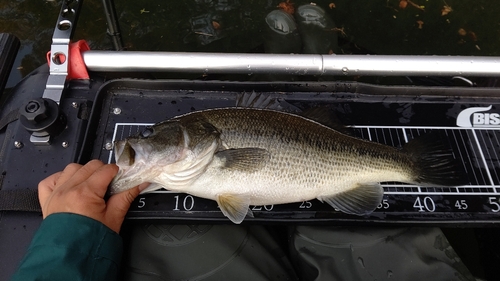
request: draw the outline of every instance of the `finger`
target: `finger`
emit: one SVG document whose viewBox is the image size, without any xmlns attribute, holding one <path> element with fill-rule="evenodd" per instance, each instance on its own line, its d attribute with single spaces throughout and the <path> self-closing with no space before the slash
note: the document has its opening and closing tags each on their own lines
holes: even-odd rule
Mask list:
<svg viewBox="0 0 500 281">
<path fill-rule="evenodd" d="M 46 178 L 39 183 L 38 188 L 38 194 L 40 205 L 43 206 L 53 191 L 56 185 L 56 183 L 62 172 L 57 172 Z"/>
<path fill-rule="evenodd" d="M 97 195 L 101 197 L 101 198 L 105 196 L 108 186 L 111 182 L 114 177 L 118 172 L 119 168 L 114 164 L 107 164 L 102 166 L 93 173 L 87 180 L 89 186 Z"/>
<path fill-rule="evenodd" d="M 61 184 L 66 182 L 69 179 L 80 169 L 81 169 L 82 165 L 75 163 L 69 163 L 61 173 L 56 182 L 57 185 L 61 185 Z"/>
<path fill-rule="evenodd" d="M 101 161 L 97 160 L 93 160 L 82 166 L 78 164 L 74 165 L 71 164 L 67 166 L 68 172 L 69 173 L 65 173 L 66 169 L 63 171 L 63 175 L 59 178 L 58 183 L 60 185 L 65 182 L 67 187 L 75 187 L 79 184 L 85 181 L 99 168 L 104 165 Z M 70 176 L 71 171 L 74 173 Z M 79 166 L 79 170 L 75 168 Z"/>
<path fill-rule="evenodd" d="M 143 183 L 139 185 L 139 189 L 141 192 L 148 187 L 151 183 L 147 182 Z"/>
<path fill-rule="evenodd" d="M 40 182 L 38 186 L 40 188 L 42 188 L 52 190 L 54 189 L 57 182 L 63 172 L 61 171 L 59 171 L 49 176 L 41 181 Z"/>
<path fill-rule="evenodd" d="M 107 203 L 106 219 L 109 223 L 109 227 L 118 233 L 122 224 L 126 214 L 131 204 L 140 193 L 139 185 L 133 188 L 114 195 L 110 197 Z"/>
</svg>

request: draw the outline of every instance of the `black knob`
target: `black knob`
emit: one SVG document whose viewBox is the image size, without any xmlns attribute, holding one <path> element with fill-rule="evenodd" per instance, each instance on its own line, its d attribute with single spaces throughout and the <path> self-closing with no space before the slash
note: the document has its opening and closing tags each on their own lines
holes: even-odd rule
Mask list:
<svg viewBox="0 0 500 281">
<path fill-rule="evenodd" d="M 32 100 L 27 103 L 23 111 L 20 112 L 27 120 L 32 122 L 39 123 L 48 118 L 47 106 L 47 102 L 43 99 L 40 99 L 36 100 Z"/>
<path fill-rule="evenodd" d="M 39 98 L 37 99 L 28 101 L 25 105 L 20 108 L 20 121 L 26 130 L 36 133 L 39 136 L 54 135 L 59 133 L 63 130 L 66 123 L 66 120 L 64 116 L 61 112 L 57 103 L 50 99 Z"/>
</svg>

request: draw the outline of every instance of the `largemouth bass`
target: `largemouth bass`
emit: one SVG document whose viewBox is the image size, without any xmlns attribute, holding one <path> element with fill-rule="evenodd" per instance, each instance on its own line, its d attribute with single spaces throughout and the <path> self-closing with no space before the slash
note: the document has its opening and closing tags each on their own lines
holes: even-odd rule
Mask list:
<svg viewBox="0 0 500 281">
<path fill-rule="evenodd" d="M 400 149 L 349 136 L 322 124 L 301 116 L 267 109 L 243 108 L 222 108 L 188 113 L 149 127 L 139 135 L 115 143 L 115 157 L 119 170 L 110 187 L 111 194 L 121 192 L 144 182 L 153 183 L 144 192 L 155 190 L 164 187 L 169 190 L 184 192 L 200 197 L 216 200 L 224 215 L 235 223 L 241 223 L 249 211 L 249 205 L 267 205 L 297 202 L 318 199 L 345 213 L 363 215 L 371 213 L 382 200 L 383 192 L 380 182 L 393 181 L 417 184 L 454 185 L 464 184 L 459 172 L 455 168 L 455 161 L 450 150 L 434 138 L 425 136 L 411 141 Z"/>
</svg>

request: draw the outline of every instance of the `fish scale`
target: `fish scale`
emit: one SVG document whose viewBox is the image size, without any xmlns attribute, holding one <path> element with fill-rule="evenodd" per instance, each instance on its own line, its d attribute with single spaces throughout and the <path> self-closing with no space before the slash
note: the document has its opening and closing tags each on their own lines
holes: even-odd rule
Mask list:
<svg viewBox="0 0 500 281">
<path fill-rule="evenodd" d="M 144 134 L 117 142 L 116 157 L 120 171 L 113 181 L 110 191 L 117 192 L 130 188 L 144 181 L 154 183 L 148 192 L 162 187 L 217 201 L 222 212 L 235 223 L 240 223 L 248 213 L 248 205 L 267 205 L 296 202 L 319 199 L 346 213 L 360 215 L 366 215 L 373 211 L 382 199 L 383 190 L 379 182 L 388 181 L 436 183 L 442 185 L 455 184 L 459 181 L 448 150 L 431 138 L 424 138 L 420 141 L 414 140 L 401 150 L 388 146 L 352 137 L 324 125 L 301 116 L 267 109 L 243 108 L 224 108 L 192 112 L 154 125 Z M 429 168 L 438 163 L 439 169 Z"/>
<path fill-rule="evenodd" d="M 353 184 L 359 173 L 368 172 L 372 174 L 376 173 L 380 175 L 371 175 L 370 181 L 391 180 L 409 180 L 412 175 L 407 175 L 400 171 L 401 176 L 378 179 L 386 173 L 393 174 L 395 170 L 401 170 L 401 164 L 393 160 L 395 156 L 387 155 L 393 165 L 380 165 L 380 160 L 375 158 L 376 164 L 366 154 L 361 161 L 352 146 L 371 146 L 375 149 L 383 148 L 393 154 L 400 155 L 396 149 L 356 139 L 339 133 L 320 124 L 298 116 L 266 110 L 252 109 L 237 109 L 207 110 L 197 114 L 220 130 L 222 143 L 229 148 L 235 148 L 254 147 L 267 149 L 271 153 L 271 158 L 264 168 L 257 173 L 248 174 L 244 171 L 231 171 L 231 175 L 224 173 L 230 178 L 220 182 L 220 167 L 210 167 L 189 192 L 196 193 L 199 188 L 210 189 L 212 193 L 218 194 L 234 188 L 239 188 L 239 192 L 258 194 L 257 186 L 263 196 L 255 196 L 251 203 L 257 205 L 283 203 L 293 201 L 300 201 L 313 199 L 320 195 L 329 196 L 354 187 Z M 276 189 L 271 193 L 265 190 L 270 188 Z M 378 166 L 373 170 L 370 165 Z M 269 197 L 272 193 L 276 195 Z"/>
</svg>

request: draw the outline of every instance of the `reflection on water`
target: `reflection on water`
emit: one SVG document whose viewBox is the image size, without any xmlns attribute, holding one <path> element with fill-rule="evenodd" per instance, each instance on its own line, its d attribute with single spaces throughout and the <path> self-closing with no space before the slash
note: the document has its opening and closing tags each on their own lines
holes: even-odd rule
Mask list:
<svg viewBox="0 0 500 281">
<path fill-rule="evenodd" d="M 334 22 L 339 45 L 335 52 L 347 54 L 354 53 L 431 55 L 479 55 L 498 56 L 500 43 L 498 34 L 500 9 L 497 1 L 481 0 L 443 1 L 413 0 L 414 5 L 402 5 L 408 1 L 394 0 L 324 0 L 315 2 Z M 230 52 L 264 52 L 265 16 L 280 4 L 280 0 L 201 0 L 179 1 L 134 1 L 128 0 L 115 3 L 125 46 L 128 50 Z M 45 54 L 50 48 L 50 41 L 60 7 L 60 1 L 48 0 L 0 0 L 0 32 L 14 33 L 21 40 L 23 48 L 14 66 L 8 86 L 12 86 L 22 77 L 43 63 Z M 112 49 L 111 42 L 106 34 L 106 21 L 100 0 L 85 0 L 74 39 L 87 39 L 92 49 Z M 311 1 L 293 1 L 296 8 Z"/>
</svg>

